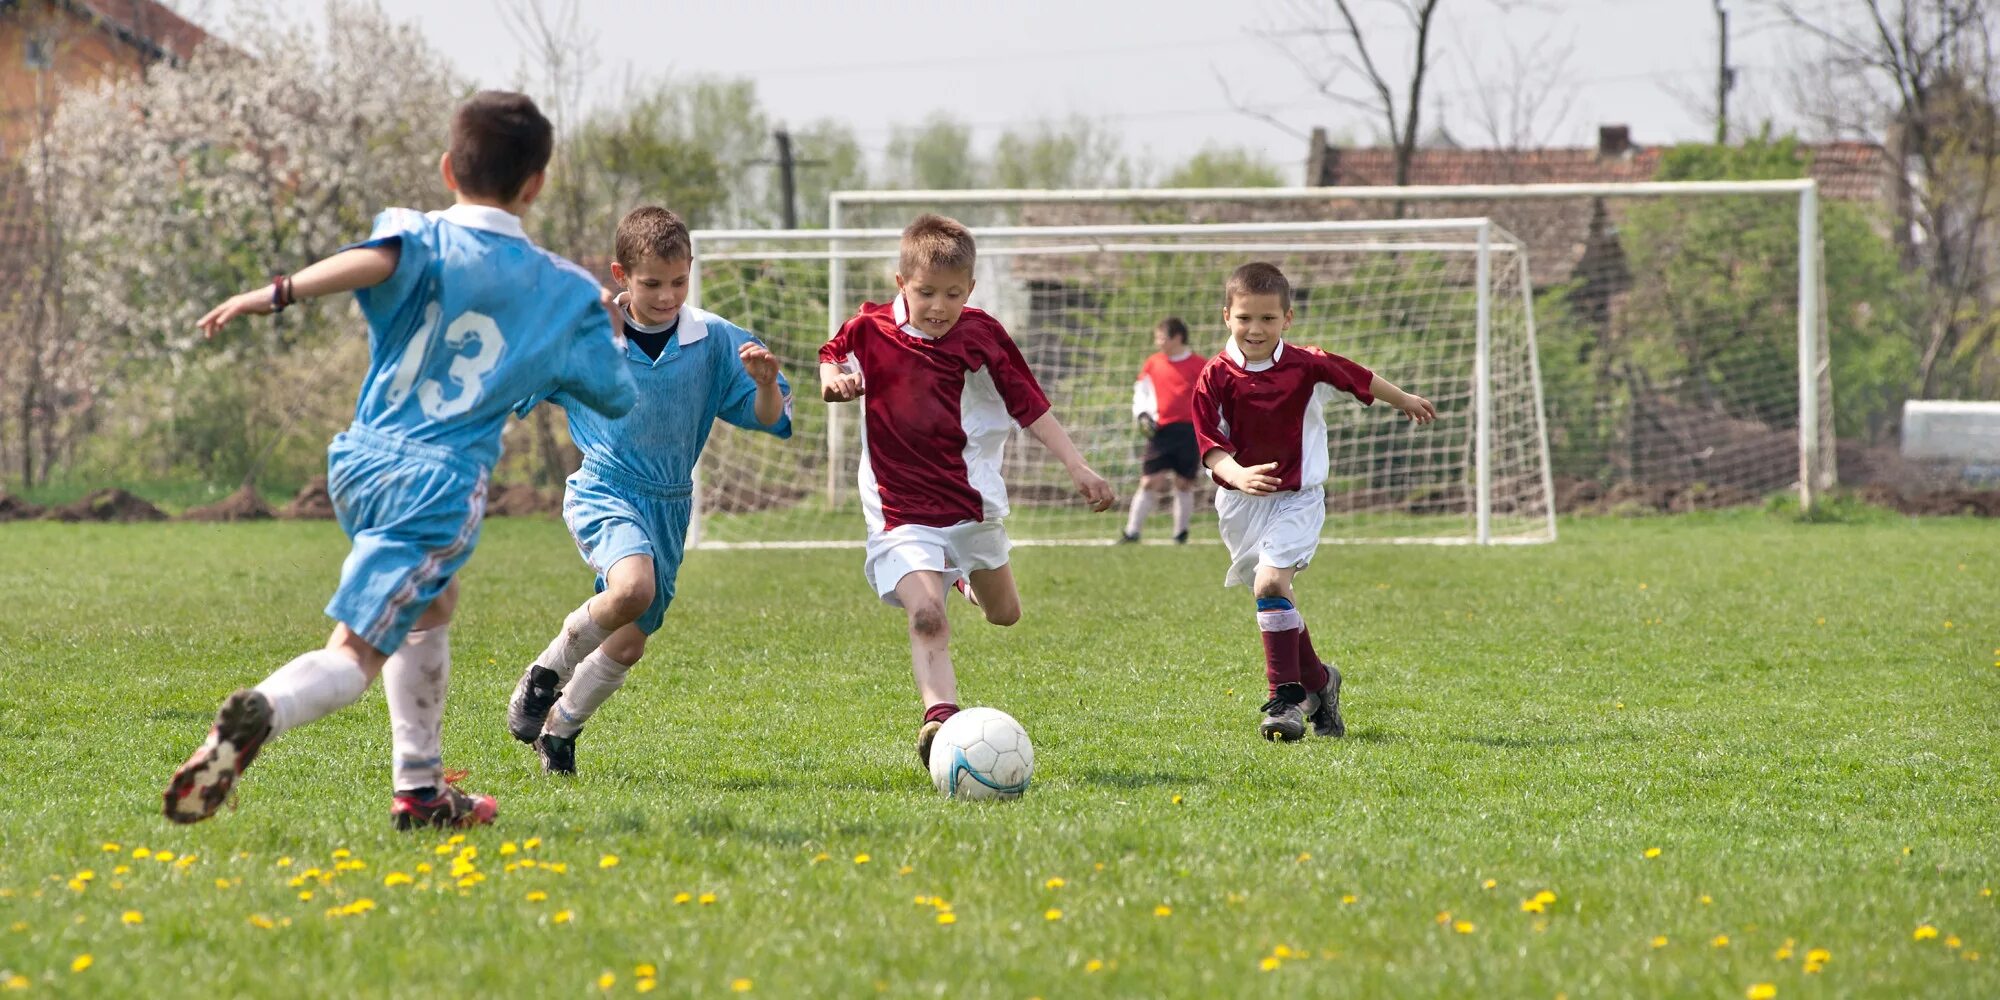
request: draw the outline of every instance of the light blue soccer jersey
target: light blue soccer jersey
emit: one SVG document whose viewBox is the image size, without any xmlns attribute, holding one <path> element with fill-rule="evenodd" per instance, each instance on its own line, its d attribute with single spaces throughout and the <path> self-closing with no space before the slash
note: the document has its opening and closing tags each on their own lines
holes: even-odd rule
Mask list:
<svg viewBox="0 0 2000 1000">
<path fill-rule="evenodd" d="M 684 305 L 657 360 L 648 356 L 638 344 L 628 341 L 621 364 L 630 370 L 638 387 L 639 402 L 623 417 L 607 416 L 570 403 L 560 391 L 554 397 L 566 406 L 572 439 L 584 454 L 583 466 L 567 480 L 562 516 L 585 559 L 597 573 L 600 591 L 612 566 L 628 556 L 645 555 L 653 562 L 654 601 L 635 623 L 646 634 L 657 632 L 673 599 L 692 509 L 693 471 L 716 419 L 787 439 L 791 433 L 790 385 L 779 376 L 786 407 L 775 424 L 761 425 L 755 415 L 756 386 L 738 356 L 742 345 L 757 339 L 749 332 L 702 310 Z M 519 407 L 523 415 L 540 400 L 527 400 Z"/>
<path fill-rule="evenodd" d="M 376 432 L 451 449 L 486 468 L 498 461 L 505 418 L 517 402 L 559 391 L 590 409 L 623 415 L 637 398 L 599 297 L 599 284 L 585 270 L 531 243 L 514 215 L 492 208 L 459 204 L 440 213 L 391 208 L 378 216 L 370 237 L 357 246 L 399 245 L 396 271 L 381 284 L 355 292 L 370 326 L 371 363 L 356 406 L 354 424 Z"/>
</svg>

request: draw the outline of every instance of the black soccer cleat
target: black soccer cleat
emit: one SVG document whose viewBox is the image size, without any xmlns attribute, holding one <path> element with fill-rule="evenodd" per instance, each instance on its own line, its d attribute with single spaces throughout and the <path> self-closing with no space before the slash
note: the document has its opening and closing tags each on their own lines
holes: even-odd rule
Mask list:
<svg viewBox="0 0 2000 1000">
<path fill-rule="evenodd" d="M 1174 535 L 1174 542 L 1180 545 L 1184 545 L 1188 543 L 1189 535 L 1188 531 L 1181 531 Z"/>
<path fill-rule="evenodd" d="M 1328 684 L 1313 696 L 1317 704 L 1309 715 L 1315 734 L 1322 737 L 1335 738 L 1344 737 L 1346 729 L 1340 708 L 1340 692 L 1342 677 L 1338 669 L 1330 664 L 1323 664 L 1328 672 L 1329 678 Z"/>
<path fill-rule="evenodd" d="M 1141 537 L 1139 534 L 1128 532 L 1122 532 L 1117 543 L 1121 545 L 1128 544 L 1135 544 L 1141 541 Z"/>
<path fill-rule="evenodd" d="M 163 796 L 163 812 L 169 820 L 186 825 L 210 818 L 230 797 L 236 781 L 257 755 L 272 731 L 273 708 L 267 696 L 253 689 L 242 689 L 231 694 L 221 705 L 208 738 L 174 774 Z"/>
<path fill-rule="evenodd" d="M 577 740 L 581 734 L 580 730 L 575 735 L 564 737 L 546 732 L 539 733 L 533 744 L 542 761 L 544 771 L 551 774 L 572 775 L 576 773 L 575 753 Z"/>
<path fill-rule="evenodd" d="M 559 675 L 554 671 L 531 664 L 523 674 L 510 700 L 508 710 L 508 727 L 514 738 L 523 743 L 534 744 L 541 733 L 547 717 L 561 693 L 562 687 Z"/>
</svg>

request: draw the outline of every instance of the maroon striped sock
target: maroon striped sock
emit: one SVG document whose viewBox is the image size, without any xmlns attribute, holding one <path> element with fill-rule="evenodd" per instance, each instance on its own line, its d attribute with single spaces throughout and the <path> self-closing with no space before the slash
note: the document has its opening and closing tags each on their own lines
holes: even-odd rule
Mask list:
<svg viewBox="0 0 2000 1000">
<path fill-rule="evenodd" d="M 1316 653 L 1311 642 L 1309 626 L 1301 624 L 1298 657 L 1300 682 L 1308 692 L 1319 692 L 1330 682 L 1330 675 L 1323 663 Z"/>
<path fill-rule="evenodd" d="M 930 706 L 924 711 L 923 720 L 926 724 L 933 721 L 942 723 L 959 711 L 959 706 L 950 702 L 941 702 Z"/>
</svg>

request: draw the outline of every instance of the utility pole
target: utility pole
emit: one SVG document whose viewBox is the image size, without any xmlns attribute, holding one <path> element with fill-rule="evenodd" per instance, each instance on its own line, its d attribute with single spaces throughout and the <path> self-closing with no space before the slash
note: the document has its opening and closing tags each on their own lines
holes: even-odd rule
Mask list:
<svg viewBox="0 0 2000 1000">
<path fill-rule="evenodd" d="M 1729 43 L 1728 14 L 1724 7 L 1724 0 L 1713 0 L 1718 24 L 1719 48 L 1717 92 L 1716 144 L 1725 146 L 1728 141 L 1728 98 L 1735 81 L 1735 70 L 1729 63 Z"/>
<path fill-rule="evenodd" d="M 826 165 L 826 161 L 796 158 L 788 129 L 780 128 L 772 132 L 776 148 L 776 158 L 751 161 L 757 165 L 775 165 L 779 171 L 781 190 L 781 206 L 783 229 L 797 229 L 796 180 L 796 168 Z"/>
</svg>

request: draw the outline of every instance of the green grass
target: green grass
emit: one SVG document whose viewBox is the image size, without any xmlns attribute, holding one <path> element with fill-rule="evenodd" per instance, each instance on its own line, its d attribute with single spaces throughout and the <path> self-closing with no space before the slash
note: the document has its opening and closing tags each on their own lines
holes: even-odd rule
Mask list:
<svg viewBox="0 0 2000 1000">
<path fill-rule="evenodd" d="M 0 526 L 0 788 L 0 968 L 46 993 L 152 996 L 583 995 L 608 971 L 629 994 L 638 962 L 657 965 L 660 995 L 721 996 L 744 977 L 757 995 L 1144 996 L 1739 996 L 1759 982 L 1791 996 L 2000 996 L 2000 859 L 2000 679 L 1992 525 L 1960 520 L 1807 525 L 1759 512 L 1565 524 L 1559 545 L 1491 550 L 1328 546 L 1300 589 L 1318 646 L 1347 670 L 1348 739 L 1270 746 L 1254 737 L 1262 680 L 1248 596 L 1223 589 L 1216 547 L 1017 551 L 1027 619 L 1001 631 L 954 601 L 955 649 L 967 702 L 1002 706 L 1026 722 L 1039 751 L 1035 788 L 1015 804 L 953 804 L 933 794 L 909 750 L 917 715 L 900 618 L 866 592 L 855 551 L 696 553 L 655 650 L 583 738 L 578 781 L 547 781 L 501 725 L 513 679 L 590 582 L 557 523 L 494 521 L 465 577 L 445 757 L 502 801 L 499 825 L 469 835 L 483 883 L 450 888 L 442 835 L 397 835 L 387 823 L 389 740 L 381 695 L 273 744 L 245 780 L 238 809 L 192 829 L 160 820 L 157 794 L 225 694 L 324 639 L 323 605 L 345 547 L 331 524 Z M 308 866 L 331 871 L 340 848 L 368 867 L 292 886 Z M 186 866 L 132 858 L 139 846 L 197 859 Z M 957 922 L 944 926 L 918 896 L 948 899 Z M 1558 897 L 1542 916 L 1519 905 L 1544 888 Z M 1800 968 L 1809 948 L 1832 953 L 1817 975 Z M 569 867 L 504 870 L 524 856 Z M 1259 968 L 1279 945 L 1306 955 Z M 365 897 L 369 913 L 327 915 Z"/>
</svg>

